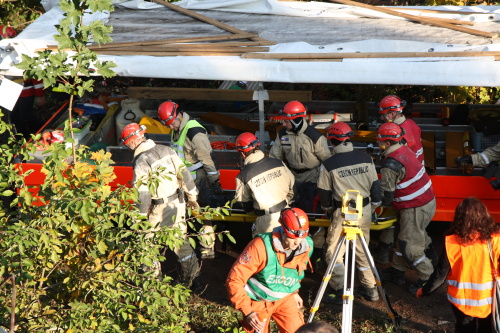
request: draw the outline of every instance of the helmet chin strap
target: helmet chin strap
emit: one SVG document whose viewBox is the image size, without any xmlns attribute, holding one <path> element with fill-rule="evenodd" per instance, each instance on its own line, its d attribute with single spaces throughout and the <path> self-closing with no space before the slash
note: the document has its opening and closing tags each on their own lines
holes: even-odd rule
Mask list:
<svg viewBox="0 0 500 333">
<path fill-rule="evenodd" d="M 293 126 L 292 132 L 298 132 L 298 131 L 302 125 L 303 119 L 302 117 L 298 118 L 292 119 L 290 121 Z"/>
</svg>

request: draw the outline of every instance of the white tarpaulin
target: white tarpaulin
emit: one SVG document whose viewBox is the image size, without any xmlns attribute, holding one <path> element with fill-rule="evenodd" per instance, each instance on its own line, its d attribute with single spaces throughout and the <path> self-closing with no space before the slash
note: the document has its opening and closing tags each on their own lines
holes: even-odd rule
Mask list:
<svg viewBox="0 0 500 333">
<path fill-rule="evenodd" d="M 278 59 L 246 59 L 239 56 L 146 56 L 130 55 L 112 56 L 100 55 L 99 59 L 114 61 L 118 66 L 114 71 L 121 76 L 162 78 L 278 82 L 380 84 L 439 85 L 462 86 L 499 86 L 500 62 L 493 57 L 432 57 L 432 52 L 473 51 L 500 51 L 500 43 L 486 39 L 483 43 L 475 44 L 440 43 L 405 40 L 383 40 L 370 36 L 363 40 L 323 45 L 312 45 L 303 41 L 273 45 L 267 53 L 308 53 L 312 54 L 354 52 L 428 52 L 430 57 L 418 58 L 369 58 L 343 59 L 339 61 L 282 61 Z M 388 15 L 365 9 L 329 3 L 283 2 L 272 0 L 184 0 L 176 4 L 192 10 L 213 10 L 256 14 L 317 17 L 321 27 L 330 16 L 339 20 L 350 15 L 349 24 L 356 24 L 354 17 L 384 17 Z M 29 26 L 17 38 L 0 40 L 0 75 L 22 75 L 14 66 L 20 59 L 20 54 L 35 55 L 35 50 L 56 44 L 52 36 L 56 31 L 54 25 L 59 23 L 63 12 L 49 0 L 44 3 L 50 10 Z M 500 8 L 491 6 L 459 7 L 393 7 L 399 10 L 407 8 L 445 10 L 451 14 L 438 14 L 451 18 L 457 15 L 468 20 L 485 20 L 496 27 Z M 156 11 L 163 6 L 138 0 L 122 2 L 118 5 L 128 7 L 127 13 L 138 11 Z M 86 16 L 85 23 L 95 20 L 107 21 L 114 13 L 98 13 Z M 289 25 L 289 33 L 293 35 L 293 26 Z"/>
</svg>

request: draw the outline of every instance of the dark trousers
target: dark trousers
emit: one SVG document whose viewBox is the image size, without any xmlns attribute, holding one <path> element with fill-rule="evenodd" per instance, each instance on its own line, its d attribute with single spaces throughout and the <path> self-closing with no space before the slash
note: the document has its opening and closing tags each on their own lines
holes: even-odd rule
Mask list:
<svg viewBox="0 0 500 333">
<path fill-rule="evenodd" d="M 481 318 L 473 317 L 467 315 L 462 312 L 451 303 L 452 310 L 456 319 L 455 332 L 458 333 L 492 333 L 492 321 L 491 314 L 485 318 Z"/>
</svg>

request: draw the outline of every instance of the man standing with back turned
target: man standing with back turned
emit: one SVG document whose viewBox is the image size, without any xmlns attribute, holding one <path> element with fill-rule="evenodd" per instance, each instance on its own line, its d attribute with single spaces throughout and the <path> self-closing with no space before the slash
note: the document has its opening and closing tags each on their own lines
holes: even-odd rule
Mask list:
<svg viewBox="0 0 500 333">
<path fill-rule="evenodd" d="M 362 218 L 359 222 L 359 226 L 368 245 L 370 237 L 371 213 L 380 204 L 381 196 L 380 182 L 372 158 L 368 154 L 355 150 L 350 140 L 354 133 L 347 123 L 338 122 L 331 125 L 327 131 L 328 138 L 334 147 L 334 154 L 324 162 L 320 170 L 320 175 L 318 185 L 318 191 L 323 209 L 332 215 L 326 241 L 327 245 L 326 259 L 329 263 L 333 258 L 336 247 L 343 230 L 342 199 L 347 190 L 357 190 L 363 198 Z M 357 242 L 355 255 L 361 286 L 355 290 L 358 295 L 370 301 L 377 301 L 379 297 L 375 284 L 375 280 L 362 246 L 361 242 Z M 344 263 L 343 256 L 346 248 L 344 246 L 339 253 L 329 285 L 333 290 L 333 294 L 326 294 L 322 301 L 338 304 L 342 304 L 344 277 Z"/>
<path fill-rule="evenodd" d="M 245 212 L 255 211 L 257 217 L 252 229 L 252 236 L 254 237 L 261 233 L 272 231 L 275 227 L 279 226 L 279 214 L 282 209 L 288 206 L 293 197 L 293 190 L 294 178 L 291 172 L 281 161 L 267 157 L 264 154 L 259 148 L 260 144 L 259 140 L 252 133 L 246 132 L 238 136 L 236 140 L 236 150 L 240 153 L 244 160 L 244 167 L 236 179 L 236 186 L 235 201 L 240 203 Z"/>
<path fill-rule="evenodd" d="M 145 138 L 145 126 L 141 126 L 136 123 L 131 123 L 124 127 L 121 134 L 121 139 L 124 145 L 135 152 L 133 163 L 134 173 L 133 184 L 138 187 L 139 196 L 138 207 L 141 214 L 147 216 L 154 232 L 163 227 L 172 227 L 181 229 L 185 239 L 187 231 L 185 194 L 188 199 L 187 205 L 193 209 L 198 209 L 199 207 L 196 201 L 198 192 L 195 186 L 191 175 L 173 149 L 163 145 L 156 145 L 154 141 Z M 181 281 L 187 288 L 192 284 L 192 291 L 201 291 L 201 284 L 197 278 L 199 272 L 198 261 L 193 249 L 186 240 L 182 246 L 174 251 L 181 265 Z M 147 182 L 150 177 L 157 177 L 158 185 L 154 194 L 149 193 Z M 157 276 L 161 276 L 160 262 L 155 262 L 153 268 Z M 154 174 L 161 173 L 161 175 Z"/>
</svg>

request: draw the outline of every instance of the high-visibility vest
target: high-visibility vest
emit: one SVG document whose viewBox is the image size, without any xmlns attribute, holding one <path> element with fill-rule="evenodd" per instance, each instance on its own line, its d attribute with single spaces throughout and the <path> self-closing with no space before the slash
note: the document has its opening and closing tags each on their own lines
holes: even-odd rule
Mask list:
<svg viewBox="0 0 500 333">
<path fill-rule="evenodd" d="M 203 127 L 198 121 L 194 120 L 189 120 L 184 127 L 181 132 L 177 140 L 172 139 L 172 147 L 194 177 L 196 173 L 196 170 L 204 165 L 199 161 L 193 164 L 186 160 L 184 150 L 184 143 L 187 137 L 187 132 L 188 134 L 189 129 L 196 127 Z"/>
<path fill-rule="evenodd" d="M 494 284 L 487 242 L 476 242 L 472 244 L 464 244 L 458 236 L 454 235 L 446 236 L 445 242 L 447 255 L 451 269 L 447 277 L 448 287 L 448 300 L 463 313 L 469 316 L 479 318 L 485 318 L 491 313 L 491 309 Z M 500 253 L 500 235 L 496 235 L 491 238 L 494 258 L 498 258 Z"/>
<path fill-rule="evenodd" d="M 400 182 L 396 184 L 396 188 L 392 205 L 395 210 L 419 207 L 424 205 L 431 201 L 435 196 L 433 191 L 431 179 L 426 172 L 424 167 L 417 159 L 414 152 L 408 146 L 402 146 L 387 156 L 387 158 L 393 158 L 402 164 L 405 168 L 406 173 L 404 178 Z"/>
<path fill-rule="evenodd" d="M 264 269 L 250 278 L 244 288 L 250 298 L 259 301 L 275 301 L 283 298 L 296 291 L 300 288 L 300 282 L 304 276 L 304 271 L 283 267 L 279 261 L 272 245 L 272 233 L 263 233 L 258 236 L 263 239 L 267 255 L 267 263 Z M 309 247 L 309 250 L 297 255 L 294 259 L 298 262 L 303 262 L 304 268 L 309 260 L 309 253 L 313 246 L 312 240 L 309 236 L 305 238 Z"/>
</svg>

